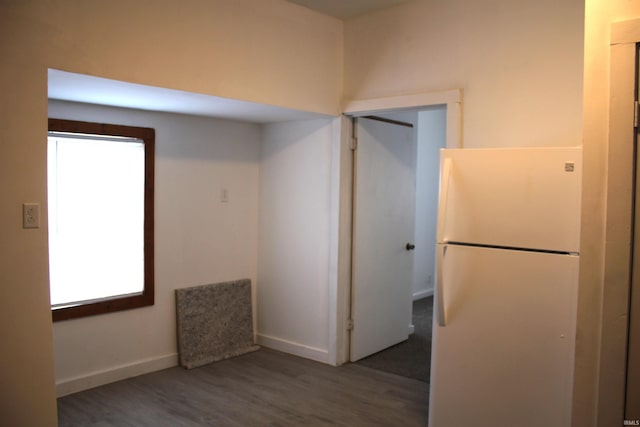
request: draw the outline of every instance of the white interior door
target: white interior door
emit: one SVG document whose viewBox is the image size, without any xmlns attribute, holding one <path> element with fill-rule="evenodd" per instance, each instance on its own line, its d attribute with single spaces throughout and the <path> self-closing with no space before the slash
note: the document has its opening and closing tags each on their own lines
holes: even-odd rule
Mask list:
<svg viewBox="0 0 640 427">
<path fill-rule="evenodd" d="M 355 176 L 352 305 L 351 361 L 355 361 L 408 339 L 412 306 L 413 252 L 407 245 L 414 243 L 416 146 L 412 127 L 360 117 L 355 123 L 358 141 L 355 157 Z"/>
</svg>

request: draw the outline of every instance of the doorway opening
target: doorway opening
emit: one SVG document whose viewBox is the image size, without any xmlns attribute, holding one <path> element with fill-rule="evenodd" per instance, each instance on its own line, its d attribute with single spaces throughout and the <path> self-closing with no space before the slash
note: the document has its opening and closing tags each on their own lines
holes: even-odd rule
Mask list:
<svg viewBox="0 0 640 427">
<path fill-rule="evenodd" d="M 351 331 L 339 343 L 345 344 L 342 350 L 338 346 L 338 357 L 342 356 L 342 363 L 360 360 L 362 365 L 429 382 L 430 346 L 435 255 L 435 234 L 439 172 L 439 149 L 460 147 L 461 90 L 423 95 L 422 102 L 405 97 L 347 103 L 345 114 L 353 118 L 353 130 L 357 137 L 357 148 L 352 151 L 352 218 L 351 239 L 353 254 L 344 320 Z M 371 286 L 371 279 L 360 280 L 365 273 L 358 269 L 368 262 L 360 259 L 363 246 L 370 265 L 380 265 L 370 261 L 385 248 L 394 254 L 399 266 L 396 271 L 403 271 L 403 285 L 399 285 L 399 280 L 386 280 L 380 289 L 366 288 Z M 382 218 L 403 217 L 404 211 L 412 213 L 403 232 L 388 232 L 389 237 L 364 243 L 358 241 L 363 233 L 384 234 L 375 232 L 379 227 L 366 222 L 373 212 L 382 213 Z M 393 148 L 408 141 L 392 135 L 404 124 L 411 124 L 408 140 L 413 146 L 409 152 L 408 161 L 390 153 Z M 404 301 L 395 305 L 404 307 L 404 311 L 389 317 L 380 307 L 400 287 Z M 409 176 L 409 184 L 383 184 L 390 176 L 384 157 L 399 170 Z M 394 196 L 398 192 L 411 194 L 410 205 L 393 206 L 382 197 L 382 189 Z M 385 322 L 392 317 L 402 319 L 394 332 L 387 331 Z M 388 340 L 389 345 L 380 344 L 379 334 L 396 337 Z M 376 135 L 381 132 L 394 141 L 378 141 Z M 363 152 L 371 148 L 371 142 L 362 138 L 373 140 L 375 154 Z M 385 122 L 375 121 L 365 117 L 372 115 L 385 119 Z M 382 327 L 366 317 L 382 319 Z M 394 270 L 383 265 L 382 271 Z M 368 346 L 369 341 L 377 341 L 376 345 Z M 371 335 L 360 337 L 362 333 Z"/>
<path fill-rule="evenodd" d="M 435 243 L 438 186 L 439 150 L 446 146 L 446 106 L 434 106 L 426 109 L 402 111 L 353 119 L 353 129 L 358 141 L 354 151 L 354 195 L 351 318 L 354 324 L 351 336 L 350 358 L 361 365 L 428 382 L 430 361 L 433 278 L 435 274 Z"/>
<path fill-rule="evenodd" d="M 598 371 L 596 396 L 598 419 L 606 423 L 620 423 L 625 419 L 635 422 L 640 416 L 637 412 L 640 390 L 637 366 L 639 354 L 638 349 L 638 280 L 640 243 L 639 214 L 637 143 L 638 125 L 634 125 L 638 104 L 638 45 L 640 41 L 640 19 L 612 23 L 609 51 L 610 57 L 610 98 L 608 128 L 608 150 L 604 209 L 606 213 L 603 274 L 604 280 L 600 324 L 602 328 L 599 346 L 607 351 L 601 351 L 597 365 Z M 578 324 L 586 322 L 593 314 L 588 302 L 583 298 L 580 302 Z M 577 352 L 576 375 L 586 375 L 585 369 L 579 370 L 579 366 L 586 366 L 589 351 Z M 592 397 L 578 393 L 582 390 L 576 387 L 574 401 L 587 400 Z M 594 152 L 588 160 L 594 165 Z"/>
</svg>

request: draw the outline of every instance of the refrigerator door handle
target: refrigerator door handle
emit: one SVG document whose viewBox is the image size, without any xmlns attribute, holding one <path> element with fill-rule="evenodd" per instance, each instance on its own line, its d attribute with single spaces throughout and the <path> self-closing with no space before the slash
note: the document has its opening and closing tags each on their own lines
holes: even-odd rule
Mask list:
<svg viewBox="0 0 640 427">
<path fill-rule="evenodd" d="M 446 316 L 444 300 L 444 289 L 443 266 L 447 245 L 443 244 L 437 244 L 436 263 L 436 291 L 438 322 L 439 326 L 444 327 L 446 326 Z"/>
<path fill-rule="evenodd" d="M 444 242 L 444 237 L 447 208 L 449 187 L 452 165 L 452 160 L 449 156 L 443 159 L 441 183 L 439 198 L 438 209 L 437 232 L 437 242 L 440 243 Z"/>
</svg>

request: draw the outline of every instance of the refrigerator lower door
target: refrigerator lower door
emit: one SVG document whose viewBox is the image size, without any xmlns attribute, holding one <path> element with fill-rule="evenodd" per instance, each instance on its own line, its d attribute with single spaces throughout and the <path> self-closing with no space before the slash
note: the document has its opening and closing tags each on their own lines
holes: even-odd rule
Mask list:
<svg viewBox="0 0 640 427">
<path fill-rule="evenodd" d="M 570 425 L 576 320 L 578 265 L 579 257 L 575 256 L 451 245 L 437 245 L 443 250 L 441 295 L 436 295 L 436 302 L 441 297 L 434 316 L 429 419 L 429 427 L 443 427 L 472 425 L 477 427 L 506 425 L 558 427 Z M 446 327 L 437 324 L 438 310 L 446 309 Z"/>
</svg>

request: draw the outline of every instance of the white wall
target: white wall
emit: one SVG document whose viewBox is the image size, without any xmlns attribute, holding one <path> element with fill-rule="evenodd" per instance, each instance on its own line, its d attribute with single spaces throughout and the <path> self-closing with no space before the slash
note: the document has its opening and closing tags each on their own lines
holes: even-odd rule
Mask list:
<svg viewBox="0 0 640 427">
<path fill-rule="evenodd" d="M 123 0 L 101 3 L 72 0 L 50 2 L 26 0 L 0 2 L 0 94 L 0 117 L 0 218 L 3 232 L 0 253 L 1 296 L 0 333 L 5 339 L 0 358 L 3 380 L 0 384 L 0 411 L 12 425 L 46 425 L 55 423 L 51 324 L 48 303 L 46 226 L 38 230 L 21 230 L 21 203 L 46 201 L 45 144 L 47 109 L 47 67 L 110 78 L 331 114 L 339 113 L 339 98 L 369 98 L 460 87 L 465 90 L 464 127 L 465 146 L 504 145 L 579 145 L 582 139 L 583 0 L 550 0 L 418 1 L 346 22 L 344 53 L 342 43 L 343 25 L 338 21 L 279 0 L 187 0 L 153 5 Z M 597 184 L 605 155 L 596 149 L 600 141 L 594 141 L 592 161 L 585 164 L 585 173 Z M 585 224 L 595 226 L 585 250 L 602 246 L 601 208 Z M 600 104 L 606 104 L 606 96 L 589 105 L 602 115 Z M 588 58 L 598 64 L 604 57 L 597 52 Z M 598 39 L 594 50 L 604 49 L 607 40 Z M 597 19 L 596 27 L 608 25 L 607 16 Z M 584 335 L 597 328 L 597 324 L 585 324 Z M 596 201 L 602 187 L 596 187 L 590 197 Z M 585 307 L 599 307 L 596 295 Z M 126 31 L 110 31 L 115 21 Z M 301 332 L 288 331 L 294 340 Z M 593 81 L 594 92 L 603 81 Z"/>
<path fill-rule="evenodd" d="M 46 151 L 47 107 L 47 67 L 132 82 L 331 114 L 338 114 L 342 83 L 342 22 L 281 0 L 185 0 L 178 2 L 149 2 L 122 0 L 106 2 L 21 0 L 0 2 L 0 94 L 0 116 L 0 221 L 2 232 L 0 251 L 0 335 L 4 340 L 0 358 L 0 410 L 4 422 L 16 426 L 55 425 L 56 415 L 51 318 L 48 297 L 47 228 L 23 230 L 21 226 L 21 205 L 26 202 L 46 203 Z"/>
<path fill-rule="evenodd" d="M 637 2 L 622 0 L 586 0 L 586 29 L 585 24 L 585 1 L 465 0 L 420 0 L 345 22 L 345 99 L 365 99 L 459 88 L 464 90 L 463 119 L 463 147 L 539 146 L 575 146 L 584 144 L 585 167 L 584 172 L 580 286 L 573 425 L 595 425 L 597 406 L 606 396 L 598 396 L 598 383 L 603 279 L 604 211 L 607 147 L 608 27 L 613 20 L 640 15 Z M 583 73 L 585 100 L 583 117 Z"/>
<path fill-rule="evenodd" d="M 418 299 L 426 296 L 433 295 L 435 275 L 435 251 L 437 220 L 439 177 L 439 149 L 446 147 L 446 106 L 437 106 L 418 112 L 417 137 L 418 141 L 417 150 L 416 203 L 415 255 L 413 291 L 414 299 Z"/>
<path fill-rule="evenodd" d="M 174 289 L 249 277 L 255 286 L 257 274 L 257 253 L 260 125 L 175 114 L 146 112 L 56 101 L 50 101 L 49 108 L 50 117 L 149 127 L 156 129 L 155 229 L 155 305 L 151 307 L 54 323 L 55 370 L 59 393 L 64 394 L 102 383 L 177 364 Z M 229 203 L 220 203 L 220 191 L 228 188 Z"/>
<path fill-rule="evenodd" d="M 331 249 L 337 238 L 336 230 L 332 225 L 337 219 L 336 191 L 332 191 L 333 179 L 332 144 L 340 142 L 335 133 L 340 119 L 319 119 L 309 121 L 268 124 L 263 127 L 260 181 L 260 206 L 258 292 L 258 343 L 319 361 L 330 363 L 329 320 L 329 301 L 330 287 L 336 273 L 329 268 L 337 262 L 330 256 L 338 256 Z"/>
<path fill-rule="evenodd" d="M 141 1 L 114 0 L 108 3 L 65 0 L 44 6 L 40 1 L 22 1 L 29 10 L 17 19 L 28 19 L 22 24 L 32 29 L 32 38 L 45 37 L 44 45 L 51 50 L 49 67 L 74 72 L 119 80 L 311 111 L 337 114 L 341 92 L 342 76 L 342 23 L 338 20 L 280 0 L 187 0 L 150 5 Z M 33 16 L 50 25 L 37 25 L 27 20 Z M 114 23 L 118 24 L 119 31 L 114 31 Z"/>
<path fill-rule="evenodd" d="M 537 1 L 513 0 L 420 0 L 350 20 L 345 22 L 345 99 L 363 99 L 460 88 L 464 89 L 463 142 L 465 147 L 499 146 L 572 146 L 581 145 L 584 0 L 543 0 Z"/>
</svg>

